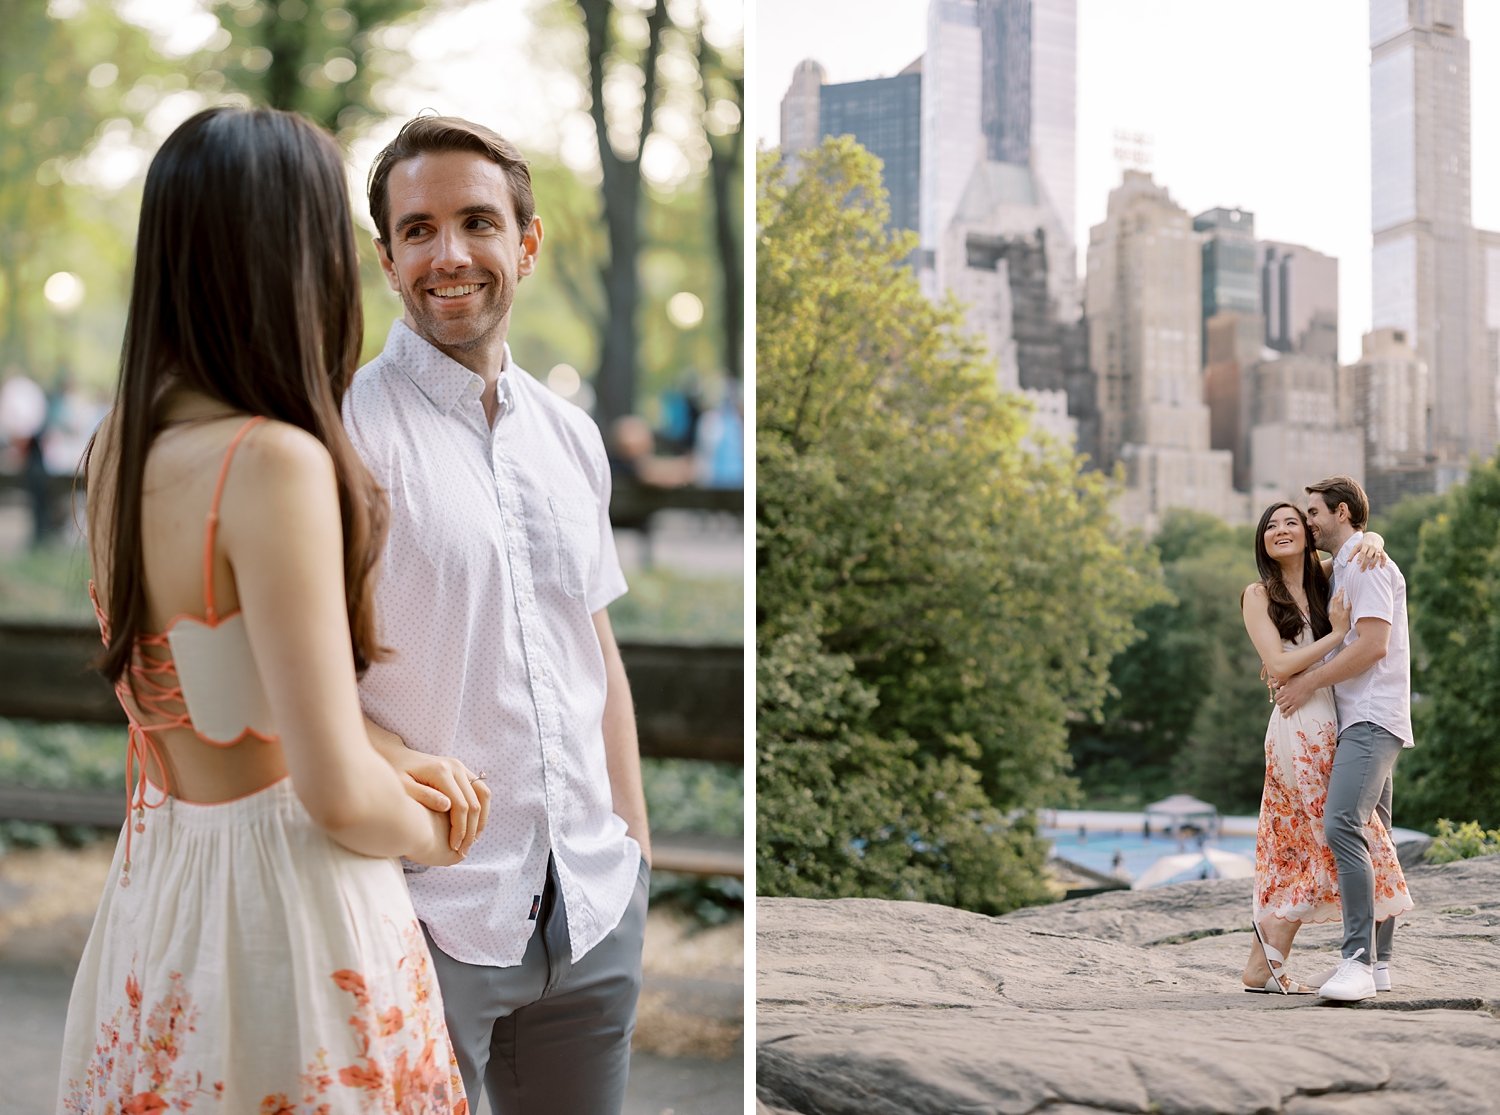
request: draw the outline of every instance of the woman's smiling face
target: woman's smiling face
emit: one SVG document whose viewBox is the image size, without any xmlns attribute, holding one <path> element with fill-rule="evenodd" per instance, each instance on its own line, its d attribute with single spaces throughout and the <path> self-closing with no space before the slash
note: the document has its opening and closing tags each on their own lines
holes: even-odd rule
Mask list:
<svg viewBox="0 0 1500 1115">
<path fill-rule="evenodd" d="M 1277 561 L 1300 556 L 1306 550 L 1306 534 L 1301 514 L 1296 508 L 1290 505 L 1284 505 L 1273 510 L 1262 536 L 1266 553 Z"/>
</svg>

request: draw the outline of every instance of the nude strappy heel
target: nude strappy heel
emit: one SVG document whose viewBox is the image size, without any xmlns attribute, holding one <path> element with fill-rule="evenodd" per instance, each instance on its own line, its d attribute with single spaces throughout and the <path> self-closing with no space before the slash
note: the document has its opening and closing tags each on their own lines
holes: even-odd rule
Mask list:
<svg viewBox="0 0 1500 1115">
<path fill-rule="evenodd" d="M 1244 986 L 1244 992 L 1261 994 L 1308 995 L 1314 994 L 1315 989 L 1295 982 L 1285 971 L 1286 956 L 1266 942 L 1256 922 L 1252 921 L 1252 929 L 1272 974 L 1268 978 L 1264 987 Z"/>
</svg>

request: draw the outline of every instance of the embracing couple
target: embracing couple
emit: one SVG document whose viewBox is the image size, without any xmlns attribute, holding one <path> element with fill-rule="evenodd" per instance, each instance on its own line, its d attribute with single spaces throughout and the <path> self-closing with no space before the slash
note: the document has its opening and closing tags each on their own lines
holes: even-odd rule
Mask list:
<svg viewBox="0 0 1500 1115">
<path fill-rule="evenodd" d="M 1247 990 L 1357 1002 L 1393 988 L 1390 964 L 1396 917 L 1414 908 L 1390 834 L 1393 766 L 1402 750 L 1413 746 L 1410 712 L 1410 654 L 1404 577 L 1383 552 L 1383 540 L 1366 530 L 1370 505 L 1361 485 L 1348 476 L 1335 476 L 1307 488 L 1306 510 L 1290 502 L 1273 503 L 1261 516 L 1255 540 L 1259 580 L 1245 589 L 1241 601 L 1245 626 L 1261 658 L 1275 705 L 1265 738 L 1266 776 L 1259 817 L 1252 925 L 1256 939 L 1242 977 Z M 1340 920 L 1344 930 L 1340 964 L 1305 985 L 1294 980 L 1284 966 L 1294 938 L 1302 924 Z"/>
<path fill-rule="evenodd" d="M 70 999 L 59 1092 L 60 1112 L 464 1115 L 483 1088 L 496 1115 L 544 1111 L 609 1115 L 622 1107 L 641 971 L 650 853 L 631 698 L 605 607 L 626 591 L 608 520 L 610 475 L 597 426 L 513 363 L 506 341 L 517 287 L 536 267 L 543 237 L 525 159 L 492 129 L 450 117 L 413 119 L 377 157 L 368 184 L 378 261 L 404 309 L 378 357 L 355 376 L 364 325 L 344 160 L 330 136 L 288 112 L 218 107 L 191 117 L 166 140 L 147 173 L 118 395 L 86 460 L 92 594 L 106 645 L 100 663 L 128 714 L 129 813 Z"/>
</svg>

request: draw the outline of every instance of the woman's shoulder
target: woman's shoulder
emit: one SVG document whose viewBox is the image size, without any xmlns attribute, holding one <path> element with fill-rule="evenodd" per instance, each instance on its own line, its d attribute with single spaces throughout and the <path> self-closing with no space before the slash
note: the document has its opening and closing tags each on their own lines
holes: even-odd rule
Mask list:
<svg viewBox="0 0 1500 1115">
<path fill-rule="evenodd" d="M 1241 601 L 1251 601 L 1264 602 L 1268 600 L 1267 590 L 1264 582 L 1259 580 L 1249 583 L 1242 592 Z"/>
<path fill-rule="evenodd" d="M 293 424 L 267 417 L 246 432 L 235 452 L 235 467 L 243 466 L 242 472 L 255 474 L 259 480 L 271 482 L 282 480 L 293 482 L 304 481 L 332 474 L 332 457 L 328 449 L 316 436 Z"/>
</svg>

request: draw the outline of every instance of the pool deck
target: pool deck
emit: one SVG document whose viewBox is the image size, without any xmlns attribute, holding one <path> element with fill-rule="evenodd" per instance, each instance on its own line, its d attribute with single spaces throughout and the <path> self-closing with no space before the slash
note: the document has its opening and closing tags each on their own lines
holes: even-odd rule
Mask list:
<svg viewBox="0 0 1500 1115">
<path fill-rule="evenodd" d="M 1117 832 L 1128 834 L 1139 833 L 1146 818 L 1145 811 L 1125 812 L 1086 810 L 1043 810 L 1038 812 L 1038 821 L 1045 828 L 1077 830 L 1081 827 L 1090 833 Z M 1258 815 L 1221 815 L 1219 833 L 1223 836 L 1255 836 L 1258 825 Z M 1427 839 L 1429 834 L 1396 826 L 1391 829 L 1391 837 L 1398 845 L 1411 840 Z M 1153 833 L 1163 832 L 1159 823 L 1153 825 Z"/>
</svg>

